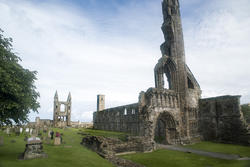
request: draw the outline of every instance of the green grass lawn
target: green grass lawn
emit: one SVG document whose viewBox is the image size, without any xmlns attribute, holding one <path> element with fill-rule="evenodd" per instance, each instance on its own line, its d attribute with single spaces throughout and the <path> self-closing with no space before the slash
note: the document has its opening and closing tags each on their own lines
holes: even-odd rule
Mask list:
<svg viewBox="0 0 250 167">
<path fill-rule="evenodd" d="M 166 150 L 158 150 L 151 153 L 139 153 L 120 156 L 122 157 L 144 165 L 147 167 L 250 167 L 250 161 L 225 160 L 196 155 L 197 154 L 193 154 L 181 152 Z"/>
<path fill-rule="evenodd" d="M 23 152 L 25 148 L 24 135 L 17 136 L 13 135 L 9 137 L 7 135 L 0 131 L 0 135 L 4 136 L 4 146 L 0 146 L 0 167 L 72 167 L 112 167 L 111 163 L 106 160 L 102 158 L 94 152 L 87 149 L 80 144 L 82 136 L 76 133 L 80 130 L 70 128 L 66 130 L 58 129 L 54 129 L 54 131 L 58 131 L 63 133 L 63 139 L 66 143 L 62 145 L 58 146 L 54 146 L 53 144 L 43 144 L 44 148 L 44 151 L 48 154 L 48 158 L 41 159 L 25 160 L 18 160 L 18 156 Z M 15 140 L 15 143 L 11 143 L 11 140 Z"/>
<path fill-rule="evenodd" d="M 123 140 L 127 139 L 126 138 L 126 136 L 130 135 L 125 133 L 119 132 L 105 131 L 101 130 L 85 129 L 81 129 L 80 132 L 83 132 L 90 135 L 97 136 L 101 136 L 108 137 L 117 138 Z"/>
<path fill-rule="evenodd" d="M 76 129 L 70 128 L 68 129 L 54 129 L 55 133 L 57 131 L 63 133 L 63 140 L 66 143 L 59 146 L 55 146 L 52 144 L 43 144 L 44 150 L 48 155 L 49 158 L 28 160 L 18 160 L 18 156 L 23 152 L 25 147 L 24 134 L 17 136 L 14 135 L 8 136 L 0 130 L 0 135 L 4 137 L 4 146 L 0 146 L 0 167 L 72 167 L 112 167 L 112 164 L 102 158 L 94 152 L 91 151 L 80 145 L 83 135 L 77 133 L 80 132 L 87 134 L 99 136 L 112 137 L 121 139 L 125 139 L 127 134 L 123 133 L 88 129 Z M 188 153 L 166 150 L 158 150 L 151 153 L 140 153 L 121 156 L 125 158 L 144 165 L 148 167 L 219 167 L 250 167 L 250 161 L 222 160 Z M 234 154 L 238 154 L 244 156 L 250 156 L 250 148 L 241 146 L 220 144 L 208 142 L 201 142 L 201 143 L 185 146 L 192 148 L 216 152 L 220 152 Z M 11 143 L 11 140 L 15 140 L 15 143 Z M 42 135 L 47 136 L 47 133 Z"/>
<path fill-rule="evenodd" d="M 243 157 L 250 157 L 250 147 L 244 146 L 235 145 L 231 144 L 225 144 L 209 142 L 201 142 L 196 144 L 184 146 L 186 147 L 195 149 L 200 150 L 215 152 L 222 153 L 230 154 L 234 154 L 239 155 Z"/>
</svg>

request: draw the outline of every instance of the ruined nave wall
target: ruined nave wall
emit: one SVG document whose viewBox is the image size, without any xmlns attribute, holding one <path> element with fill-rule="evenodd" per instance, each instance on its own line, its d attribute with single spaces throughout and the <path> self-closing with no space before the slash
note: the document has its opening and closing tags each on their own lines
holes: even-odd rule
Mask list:
<svg viewBox="0 0 250 167">
<path fill-rule="evenodd" d="M 93 120 L 95 129 L 113 131 L 125 132 L 137 135 L 139 130 L 139 112 L 138 103 L 134 103 L 136 104 L 132 104 L 113 108 L 111 108 L 100 111 L 95 112 Z"/>
<path fill-rule="evenodd" d="M 201 99 L 199 103 L 200 111 L 200 130 L 205 140 L 216 141 L 231 143 L 250 144 L 250 134 L 246 134 L 248 133 L 240 108 L 240 96 L 222 96 L 220 97 L 211 98 L 205 99 Z"/>
</svg>

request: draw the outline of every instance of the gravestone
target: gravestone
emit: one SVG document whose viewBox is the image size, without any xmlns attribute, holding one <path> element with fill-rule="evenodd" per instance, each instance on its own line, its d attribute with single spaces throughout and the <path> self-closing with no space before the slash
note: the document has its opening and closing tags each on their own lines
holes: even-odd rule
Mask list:
<svg viewBox="0 0 250 167">
<path fill-rule="evenodd" d="M 59 137 L 55 137 L 54 144 L 55 145 L 60 145 L 61 143 L 61 138 Z"/>
<path fill-rule="evenodd" d="M 48 133 L 48 137 L 51 138 L 51 130 L 49 130 Z"/>
<path fill-rule="evenodd" d="M 25 132 L 28 133 L 29 133 L 29 128 L 26 128 Z"/>
<path fill-rule="evenodd" d="M 20 134 L 20 129 L 16 127 L 14 130 L 16 135 L 19 136 Z"/>
<path fill-rule="evenodd" d="M 21 126 L 20 131 L 20 135 L 23 131 L 23 128 Z"/>
<path fill-rule="evenodd" d="M 29 137 L 25 136 L 24 141 L 27 142 L 28 138 Z"/>
<path fill-rule="evenodd" d="M 21 157 L 21 158 L 26 160 L 27 159 L 41 158 L 45 158 L 49 156 L 43 152 L 42 140 L 41 142 L 40 138 L 36 137 L 30 137 L 32 138 L 28 138 L 25 150 Z"/>
<path fill-rule="evenodd" d="M 3 136 L 0 136 L 0 146 L 3 146 L 4 142 L 4 140 Z"/>
<path fill-rule="evenodd" d="M 43 128 L 43 133 L 47 133 L 48 129 L 47 125 L 46 127 L 45 125 Z"/>
<path fill-rule="evenodd" d="M 30 135 L 32 135 L 33 129 L 30 129 Z"/>
<path fill-rule="evenodd" d="M 10 130 L 9 126 L 6 130 L 6 134 L 9 135 L 10 135 Z"/>
<path fill-rule="evenodd" d="M 38 130 L 37 129 L 33 129 L 32 134 L 33 136 L 37 136 L 38 134 Z"/>
</svg>

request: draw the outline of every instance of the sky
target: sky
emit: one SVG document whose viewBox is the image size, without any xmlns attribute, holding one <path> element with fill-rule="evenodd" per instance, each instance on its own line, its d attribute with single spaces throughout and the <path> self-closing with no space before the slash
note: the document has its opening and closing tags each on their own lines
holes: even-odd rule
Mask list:
<svg viewBox="0 0 250 167">
<path fill-rule="evenodd" d="M 32 112 L 29 117 L 32 122 L 38 116 L 43 119 L 52 119 L 53 113 L 53 99 L 57 89 L 60 101 L 66 101 L 69 91 L 72 96 L 72 121 L 92 122 L 92 114 L 96 109 L 96 94 L 106 94 L 106 108 L 138 102 L 139 93 L 146 90 L 150 87 L 154 87 L 154 67 L 161 55 L 160 46 L 164 41 L 161 29 L 162 20 L 161 0 L 0 0 L 0 26 L 6 37 L 12 37 L 14 50 L 22 60 L 21 64 L 26 68 L 38 71 L 37 80 L 35 84 L 40 94 L 39 100 L 41 107 L 38 114 Z M 186 57 L 186 62 L 201 86 L 203 98 L 224 95 L 242 95 L 241 103 L 250 103 L 250 50 L 250 0 L 180 0 Z"/>
</svg>

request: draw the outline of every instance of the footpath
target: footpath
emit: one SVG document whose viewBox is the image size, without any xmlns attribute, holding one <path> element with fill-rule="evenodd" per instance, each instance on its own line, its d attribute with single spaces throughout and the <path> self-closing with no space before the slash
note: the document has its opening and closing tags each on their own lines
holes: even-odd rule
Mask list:
<svg viewBox="0 0 250 167">
<path fill-rule="evenodd" d="M 199 150 L 191 149 L 192 148 L 187 148 L 179 146 L 167 145 L 157 144 L 157 148 L 170 150 L 184 152 L 188 153 L 192 153 L 205 156 L 216 158 L 228 160 L 250 160 L 250 157 L 242 157 L 238 155 L 231 154 L 227 154 L 221 153 L 211 152 Z"/>
</svg>

